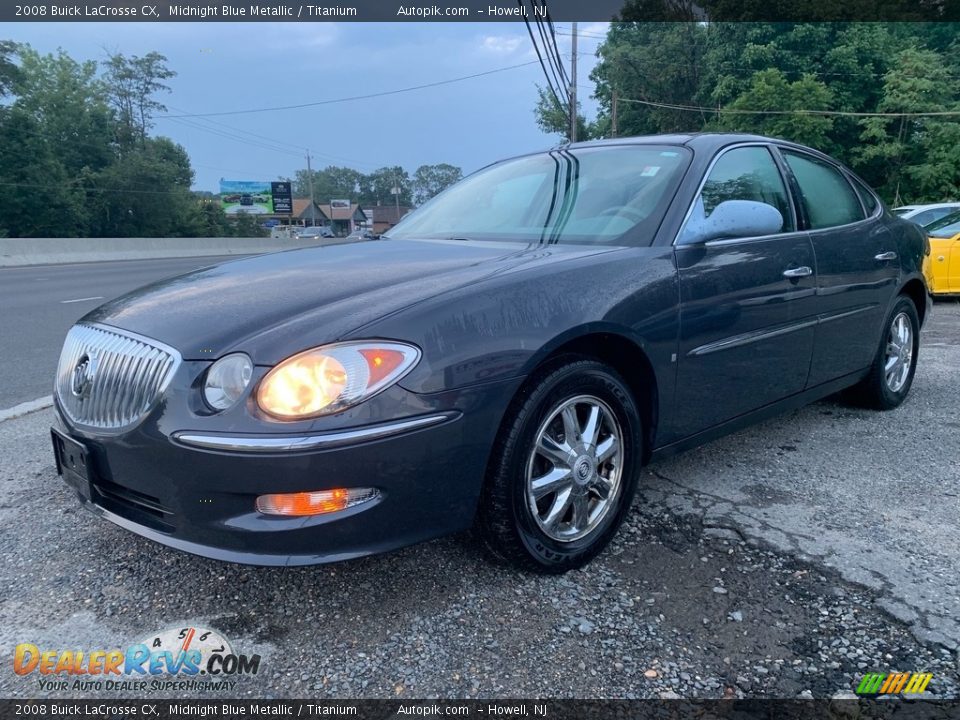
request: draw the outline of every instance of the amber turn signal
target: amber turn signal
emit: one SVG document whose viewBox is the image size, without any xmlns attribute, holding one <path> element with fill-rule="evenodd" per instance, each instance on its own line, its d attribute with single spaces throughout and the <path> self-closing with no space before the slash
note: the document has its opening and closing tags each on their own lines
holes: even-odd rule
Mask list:
<svg viewBox="0 0 960 720">
<path fill-rule="evenodd" d="M 319 491 L 262 495 L 256 499 L 256 510 L 262 514 L 286 516 L 310 516 L 333 513 L 344 510 L 355 505 L 379 498 L 379 491 L 373 488 L 358 488 L 336 489 Z"/>
</svg>

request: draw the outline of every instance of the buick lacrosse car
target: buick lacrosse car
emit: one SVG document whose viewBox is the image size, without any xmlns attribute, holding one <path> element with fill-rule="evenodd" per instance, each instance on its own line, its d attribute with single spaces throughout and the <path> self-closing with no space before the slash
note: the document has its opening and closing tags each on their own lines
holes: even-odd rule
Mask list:
<svg viewBox="0 0 960 720">
<path fill-rule="evenodd" d="M 630 507 L 642 465 L 843 389 L 877 410 L 898 407 L 910 390 L 917 359 L 919 329 L 931 304 L 921 268 L 928 247 L 922 229 L 891 214 L 864 183 L 831 158 L 803 146 L 756 136 L 710 134 L 662 136 L 576 144 L 495 163 L 460 182 L 405 218 L 380 241 L 303 249 L 231 261 L 145 287 L 93 310 L 67 333 L 56 377 L 53 441 L 59 471 L 90 509 L 128 530 L 178 549 L 223 560 L 264 565 L 316 564 L 386 551 L 476 526 L 492 554 L 527 569 L 558 573 L 584 564 L 608 544 Z"/>
</svg>

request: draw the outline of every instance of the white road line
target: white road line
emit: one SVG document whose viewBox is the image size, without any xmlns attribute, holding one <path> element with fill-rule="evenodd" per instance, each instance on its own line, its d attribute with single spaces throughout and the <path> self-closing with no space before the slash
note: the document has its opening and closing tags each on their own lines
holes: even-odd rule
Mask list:
<svg viewBox="0 0 960 720">
<path fill-rule="evenodd" d="M 52 394 L 38 399 L 18 404 L 8 409 L 0 410 L 0 422 L 12 419 L 33 412 L 53 406 L 53 401 Z"/>
<path fill-rule="evenodd" d="M 95 300 L 104 299 L 104 296 L 93 296 L 95 297 L 90 297 L 68 300 L 60 301 L 61 304 L 66 304 L 82 302 Z"/>
</svg>

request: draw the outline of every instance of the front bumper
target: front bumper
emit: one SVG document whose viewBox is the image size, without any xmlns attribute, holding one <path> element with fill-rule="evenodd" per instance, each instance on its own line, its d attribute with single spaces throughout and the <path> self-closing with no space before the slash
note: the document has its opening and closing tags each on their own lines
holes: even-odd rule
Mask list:
<svg viewBox="0 0 960 720">
<path fill-rule="evenodd" d="M 472 523 L 490 449 L 503 412 L 520 381 L 508 381 L 418 400 L 432 411 L 362 426 L 292 434 L 169 431 L 170 416 L 161 405 L 144 423 L 122 435 L 99 435 L 71 427 L 58 412 L 59 429 L 86 445 L 91 457 L 91 500 L 80 499 L 90 510 L 132 532 L 180 550 L 220 560 L 257 565 L 302 565 L 338 561 L 386 551 L 466 529 Z M 379 498 L 331 514 L 306 517 L 267 516 L 256 512 L 254 504 L 258 495 L 368 486 L 379 490 Z"/>
</svg>

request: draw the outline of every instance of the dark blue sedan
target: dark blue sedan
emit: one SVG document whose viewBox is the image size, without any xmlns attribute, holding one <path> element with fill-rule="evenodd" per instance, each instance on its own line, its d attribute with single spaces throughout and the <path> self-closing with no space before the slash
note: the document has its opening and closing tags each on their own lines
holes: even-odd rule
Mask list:
<svg viewBox="0 0 960 720">
<path fill-rule="evenodd" d="M 841 390 L 877 410 L 895 408 L 908 396 L 916 366 L 919 332 L 930 301 L 921 270 L 927 240 L 919 228 L 892 215 L 861 179 L 819 152 L 787 142 L 743 135 L 673 135 L 578 144 L 500 162 L 475 173 L 408 216 L 378 242 L 310 248 L 228 262 L 140 289 L 91 312 L 68 333 L 60 360 L 55 395 L 59 421 L 52 436 L 60 472 L 88 507 L 122 527 L 173 547 L 223 560 L 268 565 L 321 563 L 380 552 L 476 526 L 493 554 L 525 568 L 558 573 L 584 564 L 606 546 L 630 508 L 642 465 Z"/>
</svg>

